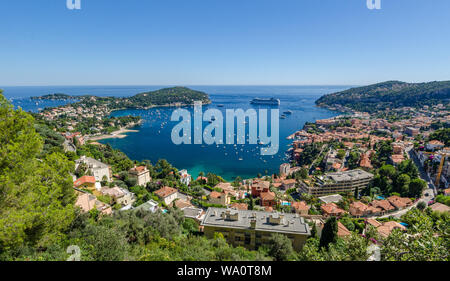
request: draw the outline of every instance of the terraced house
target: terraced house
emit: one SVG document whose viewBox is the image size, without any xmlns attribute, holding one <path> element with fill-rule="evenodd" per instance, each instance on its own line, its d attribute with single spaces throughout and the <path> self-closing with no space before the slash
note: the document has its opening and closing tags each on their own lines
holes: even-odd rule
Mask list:
<svg viewBox="0 0 450 281">
<path fill-rule="evenodd" d="M 294 249 L 300 250 L 306 242 L 306 240 L 311 234 L 309 226 L 299 214 L 293 214 L 273 212 L 265 212 L 249 210 L 239 210 L 215 208 L 209 208 L 201 224 L 204 228 L 205 237 L 213 238 L 215 233 L 221 233 L 227 241 L 229 243 L 235 246 L 242 246 L 251 249 L 257 249 L 258 247 L 269 243 L 272 234 L 279 233 L 287 236 L 292 242 Z"/>
<path fill-rule="evenodd" d="M 368 186 L 374 175 L 365 171 L 358 169 L 343 172 L 329 173 L 322 176 L 317 176 L 300 182 L 300 191 L 312 195 L 317 196 L 321 196 L 338 193 L 353 192 L 357 189 L 361 191 Z"/>
</svg>

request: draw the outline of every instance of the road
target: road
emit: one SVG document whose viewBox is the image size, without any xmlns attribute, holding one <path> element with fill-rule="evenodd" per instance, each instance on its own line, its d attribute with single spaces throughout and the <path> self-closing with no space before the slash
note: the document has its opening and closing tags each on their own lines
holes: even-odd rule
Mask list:
<svg viewBox="0 0 450 281">
<path fill-rule="evenodd" d="M 411 206 L 405 209 L 390 213 L 386 215 L 378 217 L 379 218 L 384 218 L 392 216 L 398 218 L 399 218 L 406 213 L 411 209 L 414 207 L 416 207 L 418 203 L 422 201 L 426 203 L 428 206 L 428 202 L 432 201 L 437 193 L 436 189 L 434 185 L 421 165 L 419 160 L 416 156 L 412 149 L 413 147 L 412 146 L 405 149 L 408 154 L 410 159 L 412 159 L 417 167 L 418 167 L 419 173 L 421 179 L 427 182 L 427 187 L 424 191 L 422 196 L 420 200 L 418 200 Z"/>
<path fill-rule="evenodd" d="M 430 200 L 434 199 L 434 198 L 437 194 L 437 190 L 431 179 L 430 179 L 428 175 L 423 168 L 419 160 L 413 150 L 412 147 L 408 147 L 406 150 L 411 160 L 412 159 L 418 168 L 421 179 L 422 179 L 427 182 L 428 186 L 424 193 L 424 194 L 429 192 L 430 196 L 423 196 L 426 197 L 421 199 L 424 199 L 431 198 Z M 429 201 L 425 202 L 428 203 L 428 202 Z"/>
</svg>

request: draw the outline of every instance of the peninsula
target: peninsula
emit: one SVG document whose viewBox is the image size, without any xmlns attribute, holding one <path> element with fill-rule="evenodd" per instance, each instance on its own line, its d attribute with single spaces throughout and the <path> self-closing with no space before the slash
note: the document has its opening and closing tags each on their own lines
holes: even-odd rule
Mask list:
<svg viewBox="0 0 450 281">
<path fill-rule="evenodd" d="M 51 123 L 58 131 L 65 132 L 78 132 L 85 136 L 89 139 L 93 137 L 100 138 L 123 136 L 123 134 L 115 134 L 114 132 L 133 127 L 141 123 L 141 117 L 137 116 L 131 116 L 111 117 L 110 114 L 114 111 L 128 109 L 146 109 L 154 107 L 176 107 L 193 105 L 195 101 L 202 101 L 203 104 L 210 104 L 211 101 L 206 93 L 194 90 L 184 87 L 172 87 L 149 92 L 142 93 L 129 97 L 100 97 L 91 95 L 71 96 L 64 94 L 52 94 L 39 97 L 31 97 L 35 100 L 41 99 L 44 100 L 77 100 L 76 102 L 57 107 L 46 108 L 34 117 L 41 119 Z"/>
<path fill-rule="evenodd" d="M 431 106 L 448 102 L 450 98 L 450 81 L 436 81 L 424 83 L 409 83 L 398 81 L 388 81 L 367 86 L 354 88 L 339 92 L 326 95 L 317 100 L 316 104 L 322 107 L 326 107 L 330 109 L 348 112 L 360 111 L 369 113 L 378 112 L 388 109 L 394 109 L 406 107 L 420 108 L 424 106 Z"/>
</svg>

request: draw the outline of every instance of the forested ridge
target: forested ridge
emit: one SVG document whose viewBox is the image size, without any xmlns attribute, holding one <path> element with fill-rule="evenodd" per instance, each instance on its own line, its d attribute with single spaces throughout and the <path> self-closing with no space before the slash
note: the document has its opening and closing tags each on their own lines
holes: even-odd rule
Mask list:
<svg viewBox="0 0 450 281">
<path fill-rule="evenodd" d="M 203 92 L 194 90 L 184 87 L 171 87 L 137 94 L 130 97 L 101 97 L 90 95 L 82 95 L 72 96 L 65 94 L 51 94 L 38 97 L 33 97 L 30 99 L 41 100 L 63 100 L 76 99 L 80 101 L 72 105 L 75 106 L 89 107 L 106 105 L 110 110 L 119 109 L 125 109 L 144 108 L 154 106 L 161 106 L 170 105 L 178 103 L 184 105 L 193 105 L 195 101 L 202 101 L 205 105 L 211 102 L 208 95 Z"/>
<path fill-rule="evenodd" d="M 425 105 L 435 105 L 441 103 L 447 103 L 450 98 L 450 81 L 437 81 L 425 83 L 409 83 L 398 81 L 388 81 L 367 86 L 354 88 L 339 92 L 326 95 L 317 100 L 316 104 L 320 106 L 334 107 L 337 105 L 344 106 L 358 111 L 373 112 L 389 108 L 410 107 L 421 107 Z"/>
</svg>

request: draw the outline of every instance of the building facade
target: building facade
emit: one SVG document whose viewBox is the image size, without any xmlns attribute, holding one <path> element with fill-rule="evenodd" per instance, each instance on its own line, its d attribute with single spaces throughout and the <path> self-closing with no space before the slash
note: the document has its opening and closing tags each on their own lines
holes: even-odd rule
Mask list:
<svg viewBox="0 0 450 281">
<path fill-rule="evenodd" d="M 103 181 L 104 178 L 108 181 L 106 182 L 111 182 L 112 176 L 111 168 L 110 166 L 90 157 L 82 156 L 81 155 L 80 159 L 76 160 L 76 164 L 75 169 L 77 170 L 80 164 L 84 163 L 95 178 L 96 181 L 99 182 Z"/>
<path fill-rule="evenodd" d="M 342 193 L 349 192 L 353 193 L 358 188 L 359 192 L 360 191 L 368 186 L 372 179 L 373 179 L 374 175 L 365 171 L 358 169 L 354 170 L 346 171 L 345 172 L 329 173 L 322 176 L 317 176 L 314 178 L 314 182 L 300 182 L 300 191 L 312 195 L 317 196 L 321 196 L 338 193 Z"/>
<path fill-rule="evenodd" d="M 256 249 L 261 246 L 270 243 L 271 235 L 277 233 L 287 236 L 291 241 L 295 250 L 301 250 L 307 239 L 311 234 L 309 226 L 299 214 L 288 214 L 272 212 L 251 211 L 214 208 L 209 208 L 201 224 L 204 228 L 205 237 L 214 238 L 215 233 L 221 233 L 230 245 L 241 246 L 251 249 Z"/>
<path fill-rule="evenodd" d="M 132 178 L 136 179 L 137 183 L 137 185 L 142 186 L 147 186 L 145 185 L 151 181 L 150 173 L 146 166 L 141 166 L 137 167 L 135 166 L 134 168 L 130 169 L 129 173 L 129 177 Z"/>
</svg>

